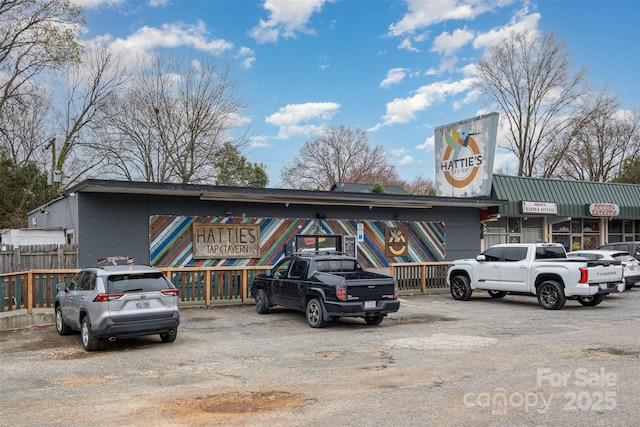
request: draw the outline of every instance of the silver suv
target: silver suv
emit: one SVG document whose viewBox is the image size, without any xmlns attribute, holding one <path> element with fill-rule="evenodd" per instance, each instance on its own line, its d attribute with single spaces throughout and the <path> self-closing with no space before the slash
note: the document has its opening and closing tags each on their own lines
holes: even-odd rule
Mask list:
<svg viewBox="0 0 640 427">
<path fill-rule="evenodd" d="M 57 294 L 55 298 L 55 322 L 57 331 L 61 336 L 80 330 L 83 348 L 87 351 L 98 350 L 101 338 L 113 341 L 119 338 L 158 334 L 163 342 L 173 342 L 176 338 L 179 321 L 179 292 L 160 270 L 149 266 L 133 265 L 111 265 L 83 269 L 75 275 L 69 284 L 62 283 L 57 285 Z"/>
</svg>

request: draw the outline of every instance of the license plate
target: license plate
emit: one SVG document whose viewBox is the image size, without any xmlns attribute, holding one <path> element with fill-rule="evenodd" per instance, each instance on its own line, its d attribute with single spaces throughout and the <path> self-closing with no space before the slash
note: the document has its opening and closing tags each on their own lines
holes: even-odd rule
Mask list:
<svg viewBox="0 0 640 427">
<path fill-rule="evenodd" d="M 376 301 L 365 301 L 365 309 L 375 309 L 376 307 Z"/>
<path fill-rule="evenodd" d="M 602 283 L 599 285 L 600 289 L 608 289 L 608 284 L 604 283 L 603 285 Z"/>
<path fill-rule="evenodd" d="M 149 301 L 145 301 L 143 302 L 136 302 L 135 306 L 136 306 L 137 309 L 141 309 L 150 308 L 150 303 Z"/>
<path fill-rule="evenodd" d="M 629 269 L 629 271 L 636 271 L 636 267 L 634 266 L 630 266 Z"/>
</svg>

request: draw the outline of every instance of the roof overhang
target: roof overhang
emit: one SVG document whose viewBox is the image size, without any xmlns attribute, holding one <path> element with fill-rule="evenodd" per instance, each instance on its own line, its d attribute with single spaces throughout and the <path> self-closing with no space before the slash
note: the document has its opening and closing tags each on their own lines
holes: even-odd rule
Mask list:
<svg viewBox="0 0 640 427">
<path fill-rule="evenodd" d="M 461 198 L 391 194 L 358 193 L 265 188 L 233 187 L 191 184 L 155 183 L 128 181 L 99 180 L 89 179 L 69 188 L 61 197 L 77 193 L 139 194 L 144 195 L 184 197 L 196 197 L 204 201 L 245 202 L 250 203 L 262 203 L 310 205 L 355 206 L 395 208 L 426 209 L 441 207 L 465 207 L 484 208 L 506 204 L 506 200 L 483 198 Z"/>
</svg>

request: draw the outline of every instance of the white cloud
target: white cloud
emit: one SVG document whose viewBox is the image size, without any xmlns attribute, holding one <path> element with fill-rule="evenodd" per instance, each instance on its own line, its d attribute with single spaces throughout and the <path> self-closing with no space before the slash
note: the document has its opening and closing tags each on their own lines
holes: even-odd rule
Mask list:
<svg viewBox="0 0 640 427">
<path fill-rule="evenodd" d="M 511 2 L 511 0 L 443 0 L 435 1 L 413 0 L 407 0 L 408 13 L 398 22 L 389 26 L 389 35 L 394 36 L 402 36 L 416 32 L 416 31 L 447 20 L 472 20 L 479 15 L 493 9 L 501 7 Z"/>
<path fill-rule="evenodd" d="M 495 154 L 494 158 L 493 171 L 495 173 L 512 174 L 517 173 L 518 167 L 518 162 L 517 158 L 513 152 L 507 151 L 502 151 L 498 149 Z"/>
<path fill-rule="evenodd" d="M 323 121 L 330 120 L 338 111 L 341 106 L 340 104 L 331 102 L 311 102 L 302 104 L 291 104 L 279 109 L 279 111 L 267 117 L 264 121 L 279 127 L 278 138 L 285 139 L 297 135 L 303 135 L 305 136 L 318 134 L 324 130 L 324 125 L 308 124 L 300 124 L 311 121 Z"/>
<path fill-rule="evenodd" d="M 163 24 L 160 28 L 144 26 L 126 38 L 112 38 L 108 35 L 104 35 L 92 40 L 88 41 L 89 45 L 99 43 L 107 47 L 121 58 L 121 62 L 126 65 L 134 63 L 138 60 L 148 58 L 151 50 L 158 48 L 175 48 L 188 47 L 215 55 L 221 54 L 233 48 L 233 44 L 223 39 L 209 39 L 206 25 L 201 21 L 194 25 L 188 25 L 180 22 Z"/>
<path fill-rule="evenodd" d="M 70 0 L 75 4 L 84 8 L 89 9 L 95 9 L 103 7 L 109 7 L 125 3 L 128 0 Z"/>
<path fill-rule="evenodd" d="M 265 136 L 254 136 L 250 138 L 249 148 L 264 148 L 270 146 L 267 142 L 267 137 Z"/>
<path fill-rule="evenodd" d="M 431 136 L 427 137 L 423 143 L 416 146 L 416 149 L 421 150 L 425 150 L 434 149 L 435 145 L 435 136 Z"/>
<path fill-rule="evenodd" d="M 459 49 L 474 39 L 474 33 L 471 31 L 466 29 L 456 29 L 452 34 L 444 32 L 437 36 L 434 40 L 433 46 L 431 50 L 439 53 L 442 55 L 449 56 L 455 53 Z"/>
<path fill-rule="evenodd" d="M 400 156 L 406 153 L 407 151 L 408 150 L 404 148 L 400 148 L 398 149 L 391 149 L 390 151 L 393 156 Z"/>
<path fill-rule="evenodd" d="M 148 0 L 147 2 L 148 6 L 153 7 L 165 7 L 169 4 L 169 0 Z"/>
<path fill-rule="evenodd" d="M 399 83 L 403 80 L 406 75 L 408 70 L 404 68 L 393 68 L 387 72 L 386 78 L 380 83 L 380 87 L 389 87 Z"/>
<path fill-rule="evenodd" d="M 527 15 L 523 16 L 521 20 L 514 21 L 504 26 L 495 28 L 487 32 L 477 36 L 473 43 L 474 48 L 479 49 L 484 49 L 493 46 L 509 37 L 512 32 L 535 35 L 538 30 L 538 25 L 541 16 L 537 13 Z M 520 14 L 516 16 L 520 19 Z"/>
<path fill-rule="evenodd" d="M 271 14 L 267 21 L 260 19 L 259 24 L 250 30 L 250 35 L 259 43 L 275 42 L 281 37 L 295 37 L 297 33 L 310 34 L 315 34 L 314 30 L 307 28 L 307 24 L 312 14 L 320 11 L 327 0 L 307 0 L 303 1 L 287 0 L 266 0 L 263 7 Z"/>
<path fill-rule="evenodd" d="M 405 165 L 413 163 L 415 160 L 412 156 L 408 155 L 405 155 L 398 163 L 400 166 Z"/>
<path fill-rule="evenodd" d="M 420 87 L 413 96 L 405 98 L 397 98 L 387 104 L 386 108 L 387 112 L 383 118 L 385 125 L 390 125 L 396 123 L 406 123 L 415 118 L 415 114 L 426 109 L 435 103 L 445 101 L 448 96 L 459 94 L 469 90 L 473 85 L 475 80 L 470 78 L 466 78 L 462 80 L 453 82 L 438 82 Z"/>
<path fill-rule="evenodd" d="M 413 45 L 410 37 L 406 37 L 408 38 L 404 38 L 398 46 L 398 49 L 400 49 L 415 52 L 420 52 L 420 50 L 419 49 L 414 47 Z"/>
<path fill-rule="evenodd" d="M 242 46 L 236 56 L 241 62 L 243 69 L 247 69 L 251 68 L 256 60 L 255 53 L 253 49 Z"/>
</svg>

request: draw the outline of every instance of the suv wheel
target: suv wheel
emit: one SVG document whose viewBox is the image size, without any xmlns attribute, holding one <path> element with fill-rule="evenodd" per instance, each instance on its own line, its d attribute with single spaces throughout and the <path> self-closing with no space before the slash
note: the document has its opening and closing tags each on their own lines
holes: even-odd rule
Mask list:
<svg viewBox="0 0 640 427">
<path fill-rule="evenodd" d="M 566 302 L 566 298 L 562 287 L 559 282 L 552 280 L 548 280 L 542 283 L 541 283 L 537 290 L 537 296 L 540 306 L 549 310 L 557 310 L 562 308 Z"/>
<path fill-rule="evenodd" d="M 268 299 L 266 293 L 267 292 L 263 289 L 261 288 L 257 290 L 255 298 L 256 304 L 256 309 L 257 313 L 261 314 L 265 314 L 268 313 L 269 307 Z"/>
<path fill-rule="evenodd" d="M 306 312 L 307 320 L 309 325 L 313 328 L 320 328 L 326 326 L 326 323 L 323 318 L 323 312 L 321 303 L 319 299 L 315 298 L 309 301 L 307 305 Z"/>
<path fill-rule="evenodd" d="M 96 351 L 99 346 L 99 339 L 94 336 L 91 330 L 87 315 L 82 319 L 81 334 L 83 348 L 87 351 Z"/>
<path fill-rule="evenodd" d="M 56 329 L 59 335 L 67 335 L 71 333 L 72 332 L 71 328 L 64 323 L 64 319 L 63 319 L 60 306 L 58 306 L 55 310 L 55 321 Z"/>
<path fill-rule="evenodd" d="M 175 341 L 177 336 L 177 328 L 173 328 L 173 329 L 166 333 L 160 334 L 160 339 L 161 337 L 162 342 L 166 343 Z"/>
</svg>

